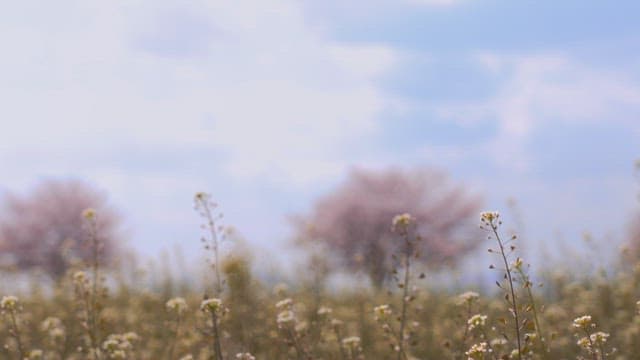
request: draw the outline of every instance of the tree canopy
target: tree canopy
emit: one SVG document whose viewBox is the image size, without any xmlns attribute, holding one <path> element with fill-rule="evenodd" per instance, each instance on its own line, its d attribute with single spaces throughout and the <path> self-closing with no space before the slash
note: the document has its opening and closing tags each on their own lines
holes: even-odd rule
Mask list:
<svg viewBox="0 0 640 360">
<path fill-rule="evenodd" d="M 476 196 L 471 195 L 460 185 L 456 184 L 444 173 L 429 169 L 403 170 L 394 168 L 383 171 L 353 170 L 345 181 L 332 192 L 318 199 L 310 214 L 296 219 L 299 238 L 325 243 L 331 254 L 339 258 L 340 264 L 347 269 L 365 271 L 375 286 L 381 286 L 387 278 L 391 264 L 391 254 L 397 250 L 398 242 L 391 230 L 391 223 L 394 216 L 407 212 L 415 219 L 418 232 L 422 238 L 420 244 L 421 262 L 435 267 L 454 263 L 471 250 L 484 238 L 477 233 L 477 215 L 480 210 L 481 200 Z"/>
</svg>

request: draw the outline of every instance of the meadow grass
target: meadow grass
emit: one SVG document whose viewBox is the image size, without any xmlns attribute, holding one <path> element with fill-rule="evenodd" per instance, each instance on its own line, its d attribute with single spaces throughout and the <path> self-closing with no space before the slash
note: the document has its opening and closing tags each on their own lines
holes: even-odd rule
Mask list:
<svg viewBox="0 0 640 360">
<path fill-rule="evenodd" d="M 490 238 L 486 244 L 490 249 L 485 263 L 498 274 L 495 291 L 450 293 L 429 283 L 429 274 L 419 273 L 411 261 L 418 256 L 415 244 L 420 241 L 410 215 L 402 214 L 389 221 L 403 245 L 393 257 L 395 264 L 387 290 L 368 286 L 339 290 L 323 289 L 323 284 L 305 284 L 303 278 L 298 283 L 271 285 L 261 281 L 252 273 L 249 257 L 238 254 L 221 255 L 216 216 L 208 195 L 198 194 L 195 205 L 205 221 L 205 248 L 208 252 L 213 282 L 197 287 L 166 280 L 167 286 L 145 290 L 113 269 L 102 268 L 100 261 L 100 244 L 92 226 L 96 215 L 89 210 L 84 214 L 89 230 L 88 240 L 95 249 L 90 263 L 69 270 L 66 276 L 48 285 L 33 276 L 30 285 L 15 293 L 4 293 L 1 302 L 0 338 L 3 342 L 0 359 L 339 359 L 345 360 L 366 359 L 640 359 L 640 267 L 628 262 L 617 267 L 615 275 L 574 276 L 546 269 L 534 285 L 534 274 L 518 254 L 515 236 L 504 242 L 499 215 L 494 212 L 482 213 L 481 221 Z"/>
</svg>

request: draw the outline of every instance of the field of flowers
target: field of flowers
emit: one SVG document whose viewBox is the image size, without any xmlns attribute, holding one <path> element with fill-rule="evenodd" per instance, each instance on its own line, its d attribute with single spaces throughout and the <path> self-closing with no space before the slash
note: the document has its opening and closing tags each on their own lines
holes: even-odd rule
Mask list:
<svg viewBox="0 0 640 360">
<path fill-rule="evenodd" d="M 143 290 L 135 276 L 101 266 L 99 237 L 95 232 L 95 211 L 87 210 L 83 215 L 89 229 L 87 241 L 93 250 L 92 262 L 77 265 L 51 284 L 33 277 L 27 286 L 10 294 L 2 283 L 0 335 L 3 345 L 0 351 L 1 359 L 371 359 L 640 359 L 640 267 L 628 262 L 613 271 L 584 275 L 531 269 L 518 255 L 517 238 L 503 235 L 501 217 L 496 211 L 479 214 L 483 230 L 488 234 L 487 268 L 476 270 L 496 273 L 495 291 L 462 291 L 453 293 L 430 286 L 430 274 L 420 272 L 414 263 L 420 238 L 415 232 L 415 219 L 409 214 L 401 214 L 388 221 L 402 243 L 393 257 L 397 266 L 391 270 L 388 284 L 382 289 L 364 285 L 338 291 L 323 287 L 313 280 L 290 284 L 267 284 L 252 273 L 250 259 L 239 254 L 220 255 L 217 228 L 205 194 L 197 194 L 196 201 L 205 220 L 205 249 L 210 256 L 210 283 L 202 286 L 177 283 L 167 278 L 152 290 Z"/>
</svg>

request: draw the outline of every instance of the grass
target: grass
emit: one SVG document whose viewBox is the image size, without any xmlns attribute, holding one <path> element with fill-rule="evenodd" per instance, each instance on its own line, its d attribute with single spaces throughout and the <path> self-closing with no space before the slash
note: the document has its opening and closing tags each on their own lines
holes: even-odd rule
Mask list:
<svg viewBox="0 0 640 360">
<path fill-rule="evenodd" d="M 608 277 L 596 274 L 588 278 L 544 269 L 543 288 L 534 287 L 532 277 L 515 246 L 515 237 L 505 242 L 501 238 L 499 216 L 495 213 L 482 213 L 483 226 L 489 231 L 499 259 L 497 290 L 480 295 L 476 292 L 452 293 L 429 285 L 429 275 L 417 274 L 410 261 L 416 256 L 413 245 L 420 239 L 411 232 L 412 218 L 407 213 L 394 218 L 394 228 L 406 246 L 395 256 L 397 267 L 392 274 L 394 291 L 385 291 L 363 286 L 353 290 L 327 291 L 322 284 L 310 284 L 303 281 L 320 281 L 318 277 L 302 277 L 297 284 L 272 286 L 261 282 L 252 275 L 250 259 L 240 254 L 220 256 L 215 219 L 207 196 L 199 195 L 199 209 L 205 221 L 205 248 L 210 254 L 213 283 L 196 286 L 176 283 L 170 279 L 153 291 L 142 290 L 133 280 L 100 266 L 97 237 L 92 231 L 90 239 L 96 250 L 91 262 L 83 269 L 74 269 L 52 286 L 45 285 L 35 276 L 30 285 L 15 296 L 2 290 L 0 336 L 4 343 L 0 351 L 1 359 L 338 359 L 346 360 L 371 359 L 635 359 L 640 353 L 640 266 L 620 265 L 616 274 Z M 90 226 L 96 215 L 88 212 L 85 216 Z M 214 297 L 206 295 L 212 289 Z"/>
</svg>

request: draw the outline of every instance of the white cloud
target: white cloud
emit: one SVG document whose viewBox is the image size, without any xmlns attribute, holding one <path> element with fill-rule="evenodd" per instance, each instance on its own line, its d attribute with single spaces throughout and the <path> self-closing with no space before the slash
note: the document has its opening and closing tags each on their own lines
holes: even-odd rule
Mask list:
<svg viewBox="0 0 640 360">
<path fill-rule="evenodd" d="M 489 123 L 496 120 L 498 127 L 498 133 L 488 146 L 493 158 L 505 167 L 527 170 L 529 159 L 525 147 L 533 131 L 541 127 L 561 123 L 608 122 L 622 122 L 636 131 L 640 131 L 640 85 L 629 80 L 627 74 L 613 70 L 593 68 L 562 54 L 543 54 L 527 56 L 510 56 L 491 53 L 482 53 L 477 56 L 478 61 L 493 73 L 506 79 L 495 95 L 486 100 L 474 102 L 450 103 L 437 107 L 440 116 L 463 124 L 481 121 Z"/>
<path fill-rule="evenodd" d="M 93 3 L 59 2 L 49 4 L 15 3 L 0 15 L 0 41 L 7 45 L 0 60 L 1 95 L 5 104 L 0 110 L 3 127 L 0 156 L 9 156 L 15 149 L 48 148 L 109 151 L 122 146 L 203 148 L 219 150 L 228 160 L 226 169 L 235 176 L 255 178 L 273 176 L 279 181 L 304 184 L 335 173 L 346 166 L 350 158 L 344 155 L 352 142 L 358 141 L 377 131 L 376 117 L 388 102 L 376 85 L 377 78 L 393 66 L 396 55 L 389 47 L 345 45 L 332 42 L 307 24 L 299 4 L 288 0 L 260 1 L 171 3 L 154 1 Z"/>
<path fill-rule="evenodd" d="M 7 4 L 0 13 L 0 41 L 3 45 L 3 55 L 0 59 L 0 127 L 0 170 L 5 188 L 22 191 L 41 176 L 70 176 L 88 179 L 108 191 L 123 209 L 136 233 L 138 250 L 154 251 L 186 238 L 198 239 L 197 217 L 190 210 L 190 196 L 196 190 L 211 190 L 228 203 L 223 205 L 234 223 L 259 240 L 282 234 L 282 227 L 262 224 L 280 218 L 283 205 L 262 203 L 255 195 L 267 196 L 264 183 L 277 184 L 278 189 L 309 189 L 315 183 L 340 173 L 356 158 L 349 153 L 353 146 L 364 143 L 378 130 L 378 115 L 390 103 L 378 87 L 377 79 L 394 66 L 397 54 L 387 46 L 371 44 L 363 46 L 334 42 L 307 22 L 300 3 L 292 0 L 263 0 L 177 2 L 148 0 L 142 1 L 77 2 L 73 1 L 44 2 L 24 1 Z M 191 158 L 167 160 L 173 151 Z M 198 165 L 175 166 L 180 160 Z M 252 193 L 242 197 L 250 182 Z"/>
</svg>

